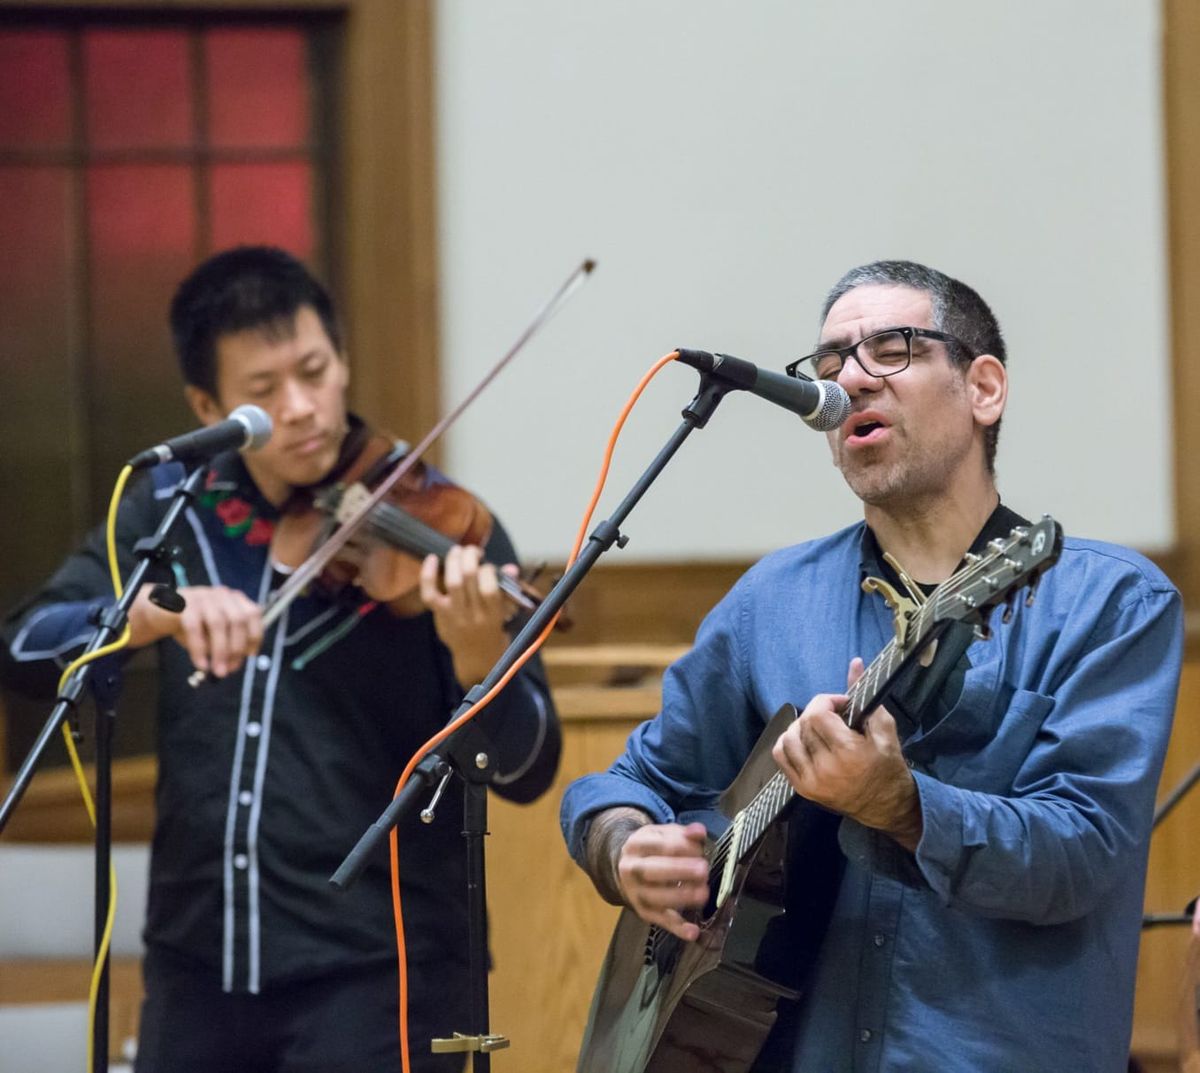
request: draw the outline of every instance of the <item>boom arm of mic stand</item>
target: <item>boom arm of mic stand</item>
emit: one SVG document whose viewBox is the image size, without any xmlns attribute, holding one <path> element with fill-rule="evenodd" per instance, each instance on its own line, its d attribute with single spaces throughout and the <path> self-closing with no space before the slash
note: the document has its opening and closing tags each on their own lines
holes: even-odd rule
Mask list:
<svg viewBox="0 0 1200 1073">
<path fill-rule="evenodd" d="M 730 388 L 708 374 L 702 374 L 699 392 L 683 410 L 683 421 L 610 517 L 596 526 L 576 561 L 551 590 L 482 682 L 470 690 L 450 719 L 456 719 L 498 682 L 541 632 L 552 617 L 564 604 L 599 558 L 614 542 L 623 547 L 627 540 L 619 531 L 622 523 L 694 429 L 703 428 L 719 403 Z M 361 837 L 329 881 L 339 889 L 348 889 L 424 787 L 436 777 L 437 765 L 446 763 L 441 757 L 452 753 L 453 734 L 438 750 L 427 755 L 415 771 L 423 777 L 409 782 Z"/>
</svg>

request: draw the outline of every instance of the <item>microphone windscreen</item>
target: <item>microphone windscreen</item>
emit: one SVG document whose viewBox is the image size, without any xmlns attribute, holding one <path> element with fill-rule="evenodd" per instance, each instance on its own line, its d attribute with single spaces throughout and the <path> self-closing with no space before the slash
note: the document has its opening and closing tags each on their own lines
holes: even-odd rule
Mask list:
<svg viewBox="0 0 1200 1073">
<path fill-rule="evenodd" d="M 816 411 L 803 419 L 810 427 L 818 431 L 830 431 L 840 426 L 849 415 L 851 408 L 851 401 L 845 389 L 839 384 L 833 381 L 814 381 L 823 391 L 821 403 Z"/>
<path fill-rule="evenodd" d="M 261 407 L 251 404 L 245 404 L 236 408 L 230 413 L 230 418 L 240 421 L 246 429 L 246 440 L 242 448 L 244 450 L 256 450 L 264 446 L 269 440 L 273 430 L 272 418 Z"/>
</svg>

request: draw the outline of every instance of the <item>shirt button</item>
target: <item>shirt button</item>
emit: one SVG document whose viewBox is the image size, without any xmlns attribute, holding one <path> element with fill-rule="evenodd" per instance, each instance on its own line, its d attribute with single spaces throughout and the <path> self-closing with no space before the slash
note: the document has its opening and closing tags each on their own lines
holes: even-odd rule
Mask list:
<svg viewBox="0 0 1200 1073">
<path fill-rule="evenodd" d="M 260 671 L 265 671 L 269 669 L 271 665 L 271 660 L 269 656 L 265 654 L 260 654 L 255 661 L 256 668 Z"/>
<path fill-rule="evenodd" d="M 253 800 L 253 795 L 251 791 L 247 790 L 242 790 L 238 796 L 238 801 L 241 806 L 249 806 Z"/>
<path fill-rule="evenodd" d="M 871 1030 L 867 1029 L 862 1029 L 859 1035 L 860 1041 L 865 1043 L 870 1041 L 872 1034 Z"/>
<path fill-rule="evenodd" d="M 886 937 L 882 934 L 876 934 L 873 939 L 874 945 L 877 947 L 883 947 L 886 942 Z"/>
<path fill-rule="evenodd" d="M 260 735 L 262 728 L 260 723 L 256 721 L 252 721 L 247 724 L 245 730 L 246 735 L 252 738 L 256 738 Z"/>
<path fill-rule="evenodd" d="M 233 861 L 234 867 L 240 870 L 245 870 L 248 865 L 248 857 L 244 854 L 240 853 L 234 856 Z"/>
</svg>

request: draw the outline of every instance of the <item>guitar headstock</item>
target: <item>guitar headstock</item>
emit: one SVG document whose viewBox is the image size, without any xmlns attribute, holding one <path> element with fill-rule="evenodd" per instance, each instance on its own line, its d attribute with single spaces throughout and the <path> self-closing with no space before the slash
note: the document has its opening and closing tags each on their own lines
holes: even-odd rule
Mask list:
<svg viewBox="0 0 1200 1073">
<path fill-rule="evenodd" d="M 1007 538 L 990 541 L 985 554 L 978 556 L 968 555 L 966 565 L 940 586 L 930 597 L 931 610 L 937 620 L 968 620 L 981 618 L 980 612 L 1005 601 L 1010 605 L 1003 620 L 1008 621 L 1011 615 L 1011 604 L 1017 592 L 1027 586 L 1031 589 L 1025 603 L 1032 604 L 1037 583 L 1043 573 L 1057 560 L 1062 548 L 1062 526 L 1046 514 L 1040 521 L 1028 527 L 1015 527 Z"/>
</svg>

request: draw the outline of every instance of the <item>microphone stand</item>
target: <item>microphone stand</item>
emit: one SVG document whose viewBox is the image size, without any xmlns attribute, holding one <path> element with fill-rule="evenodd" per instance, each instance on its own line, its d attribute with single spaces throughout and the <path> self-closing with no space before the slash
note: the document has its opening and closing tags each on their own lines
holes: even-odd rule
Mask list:
<svg viewBox="0 0 1200 1073">
<path fill-rule="evenodd" d="M 1183 799 L 1200 779 L 1200 762 L 1188 772 L 1155 809 L 1152 822 L 1152 831 L 1157 828 Z M 1196 904 L 1195 898 L 1188 905 L 1183 913 L 1175 914 L 1170 913 L 1144 914 L 1142 928 L 1175 925 L 1190 925 L 1192 921 L 1192 913 Z"/>
<path fill-rule="evenodd" d="M 1170 792 L 1160 805 L 1156 808 L 1152 823 L 1152 830 L 1157 827 L 1200 779 L 1200 764 L 1196 764 Z"/>
<path fill-rule="evenodd" d="M 106 665 L 101 673 L 93 674 L 97 661 L 83 664 L 65 684 L 48 719 L 15 776 L 0 811 L 0 829 L 2 833 L 25 792 L 44 751 L 65 720 L 77 721 L 79 700 L 86 684 L 92 687 L 96 705 L 95 872 L 95 912 L 94 951 L 98 956 L 105 927 L 110 896 L 112 790 L 111 773 L 113 731 L 116 717 L 116 699 L 120 692 L 121 674 L 115 666 Z M 138 560 L 116 604 L 92 615 L 96 629 L 83 651 L 86 655 L 119 638 L 128 622 L 128 613 L 153 562 L 169 560 L 173 552 L 164 542 L 180 515 L 195 497 L 206 469 L 202 465 L 190 474 L 177 490 L 153 537 L 138 540 L 133 551 Z M 93 1029 L 93 1073 L 108 1073 L 109 971 L 110 958 L 106 956 L 101 968 Z M 168 610 L 181 611 L 183 606 L 182 598 L 168 585 L 158 586 L 151 598 Z"/>
<path fill-rule="evenodd" d="M 495 765 L 486 751 L 477 751 L 480 731 L 470 721 L 419 762 L 412 778 L 359 840 L 329 881 L 336 887 L 345 891 L 358 877 L 394 827 L 430 785 L 438 784 L 429 810 L 421 813 L 424 820 L 440 797 L 452 773 L 465 783 L 464 833 L 467 856 L 469 933 L 468 940 L 471 1010 L 467 1034 L 456 1033 L 452 1039 L 432 1041 L 434 1052 L 472 1051 L 474 1073 L 490 1073 L 490 1052 L 508 1046 L 506 1037 L 490 1034 L 486 950 L 486 896 L 484 838 L 487 832 L 487 785 Z M 619 527 L 693 430 L 704 427 L 724 395 L 737 386 L 707 372 L 702 374 L 698 393 L 682 411 L 683 421 L 613 513 L 595 528 L 574 564 L 553 587 L 482 682 L 471 689 L 451 717 L 451 722 L 489 691 L 515 663 L 571 595 L 601 555 L 615 543 L 623 548 L 629 540 Z"/>
</svg>

